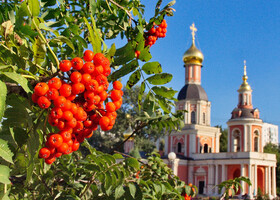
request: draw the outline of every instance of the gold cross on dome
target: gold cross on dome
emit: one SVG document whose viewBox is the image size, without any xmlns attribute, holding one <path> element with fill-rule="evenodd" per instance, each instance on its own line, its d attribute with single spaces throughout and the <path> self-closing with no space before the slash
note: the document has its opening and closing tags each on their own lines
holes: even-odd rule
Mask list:
<svg viewBox="0 0 280 200">
<path fill-rule="evenodd" d="M 195 38 L 195 32 L 197 31 L 197 27 L 196 29 L 194 22 L 191 27 L 190 25 L 190 30 L 192 31 L 191 35 L 192 33 L 192 39 L 194 42 Z"/>
</svg>

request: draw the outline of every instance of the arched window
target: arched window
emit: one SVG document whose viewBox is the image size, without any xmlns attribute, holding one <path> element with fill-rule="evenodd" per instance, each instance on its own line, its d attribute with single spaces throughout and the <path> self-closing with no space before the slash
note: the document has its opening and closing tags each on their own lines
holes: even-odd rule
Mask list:
<svg viewBox="0 0 280 200">
<path fill-rule="evenodd" d="M 195 116 L 196 118 L 195 114 L 196 115 L 194 111 L 192 111 L 191 114 L 191 123 L 193 124 L 197 123 L 196 122 Z"/>
<path fill-rule="evenodd" d="M 177 145 L 177 152 L 180 153 L 182 152 L 182 144 L 179 142 Z"/>
<path fill-rule="evenodd" d="M 241 140 L 240 142 L 241 138 L 241 135 L 239 130 L 235 130 L 233 133 L 233 151 L 236 152 L 240 152 L 241 148 Z"/>
<path fill-rule="evenodd" d="M 206 122 L 206 113 L 203 113 L 203 124 L 207 123 Z"/>
<path fill-rule="evenodd" d="M 208 144 L 204 144 L 204 153 L 208 153 Z"/>
<path fill-rule="evenodd" d="M 254 132 L 254 152 L 258 152 L 259 150 L 259 134 L 257 130 L 255 131 Z"/>
</svg>

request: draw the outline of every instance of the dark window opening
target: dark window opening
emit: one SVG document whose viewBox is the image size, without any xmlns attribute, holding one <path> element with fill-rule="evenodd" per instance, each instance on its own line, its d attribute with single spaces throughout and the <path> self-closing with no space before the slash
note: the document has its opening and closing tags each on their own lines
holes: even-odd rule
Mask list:
<svg viewBox="0 0 280 200">
<path fill-rule="evenodd" d="M 182 146 L 180 142 L 177 144 L 177 152 L 180 153 L 182 152 Z"/>
<path fill-rule="evenodd" d="M 191 113 L 191 123 L 194 124 L 196 123 L 196 118 L 195 120 L 196 115 L 195 117 L 195 112 L 193 110 Z"/>
</svg>

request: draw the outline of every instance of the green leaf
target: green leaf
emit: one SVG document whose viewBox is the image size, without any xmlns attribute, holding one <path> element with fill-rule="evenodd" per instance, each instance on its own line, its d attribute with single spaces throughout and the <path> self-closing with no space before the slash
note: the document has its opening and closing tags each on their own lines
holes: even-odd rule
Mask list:
<svg viewBox="0 0 280 200">
<path fill-rule="evenodd" d="M 115 54 L 114 61 L 112 64 L 114 66 L 124 65 L 125 64 L 135 58 L 135 50 L 131 42 L 128 42 L 124 47 L 117 49 Z"/>
<path fill-rule="evenodd" d="M 135 198 L 136 188 L 134 184 L 133 183 L 129 183 L 128 186 L 129 187 L 130 195 L 134 198 Z"/>
<path fill-rule="evenodd" d="M 140 71 L 138 70 L 136 71 L 130 76 L 126 86 L 126 88 L 130 89 L 140 80 L 141 76 Z"/>
<path fill-rule="evenodd" d="M 129 158 L 125 159 L 126 166 L 127 165 L 133 168 L 138 170 L 139 168 L 140 170 L 140 165 L 138 161 L 136 160 L 138 159 L 132 158 Z"/>
<path fill-rule="evenodd" d="M 171 107 L 168 103 L 168 101 L 164 98 L 160 96 L 156 95 L 156 97 L 158 100 L 158 102 L 160 106 L 163 110 L 164 112 L 169 113 L 171 112 Z"/>
<path fill-rule="evenodd" d="M 61 42 L 66 43 L 74 52 L 75 49 L 73 43 L 72 44 L 71 40 L 64 36 L 59 36 L 55 38 L 50 41 L 51 42 L 58 43 L 56 42 Z"/>
<path fill-rule="evenodd" d="M 96 28 L 95 21 L 91 15 L 92 23 L 93 27 L 92 28 L 88 21 L 85 17 L 83 18 L 87 26 L 89 33 L 89 40 L 92 45 L 94 53 L 100 53 L 101 51 L 101 42 L 102 40 L 97 29 Z"/>
<path fill-rule="evenodd" d="M 0 165 L 0 183 L 6 184 L 10 184 L 11 182 L 9 179 L 10 174 L 10 170 L 9 167 L 2 165 Z"/>
<path fill-rule="evenodd" d="M 138 61 L 136 60 L 134 60 L 129 63 L 124 65 L 118 70 L 112 73 L 108 78 L 108 80 L 113 81 L 114 81 L 128 74 L 136 69 L 139 65 Z"/>
<path fill-rule="evenodd" d="M 115 43 L 114 42 L 111 46 L 111 47 L 106 55 L 106 59 L 107 57 L 110 61 L 111 63 L 112 61 L 112 57 L 115 55 L 116 49 Z"/>
<path fill-rule="evenodd" d="M 159 74 L 156 74 L 146 79 L 150 84 L 157 85 L 163 85 L 171 81 L 172 79 L 172 75 L 168 73 L 163 73 Z"/>
<path fill-rule="evenodd" d="M 5 103 L 6 105 L 6 101 L 7 89 L 6 84 L 4 82 L 0 81 L 0 92 L 1 90 L 0 95 L 0 121 L 1 121 L 4 114 L 4 112 L 6 107 Z"/>
<path fill-rule="evenodd" d="M 28 0 L 28 6 L 31 12 L 31 14 L 34 18 L 34 16 L 39 16 L 40 12 L 40 8 L 39 1 L 37 0 Z"/>
<path fill-rule="evenodd" d="M 139 57 L 140 60 L 146 62 L 148 62 L 152 57 L 152 56 L 149 51 L 149 47 L 147 47 L 141 51 Z"/>
<path fill-rule="evenodd" d="M 13 158 L 12 160 L 13 154 L 9 148 L 8 146 L 8 142 L 4 140 L 0 139 L 0 157 L 1 157 L 8 162 L 13 164 Z"/>
<path fill-rule="evenodd" d="M 25 16 L 29 16 L 29 12 L 27 8 L 27 1 L 26 1 L 22 2 L 22 3 L 19 9 L 18 14 L 18 15 L 22 17 Z"/>
<path fill-rule="evenodd" d="M 113 154 L 113 157 L 116 159 L 123 159 L 123 156 L 120 154 Z"/>
<path fill-rule="evenodd" d="M 115 190 L 115 199 L 119 199 L 122 195 L 123 197 L 123 195 L 125 192 L 124 188 L 123 190 L 123 185 L 119 185 Z"/>
<path fill-rule="evenodd" d="M 21 85 L 24 90 L 28 93 L 31 93 L 31 91 L 28 85 L 28 83 L 27 79 L 22 76 L 19 74 L 12 72 L 2 72 L 4 75 L 16 82 Z"/>
<path fill-rule="evenodd" d="M 158 74 L 162 72 L 162 68 L 160 63 L 158 62 L 149 62 L 147 63 L 146 63 L 142 66 L 142 70 L 148 75 L 153 74 Z"/>
<path fill-rule="evenodd" d="M 142 97 L 145 91 L 145 87 L 146 85 L 144 81 L 141 83 L 141 85 L 140 90 L 138 96 L 138 100 L 137 103 L 138 101 L 139 112 L 141 109 L 142 101 Z"/>
<path fill-rule="evenodd" d="M 155 102 L 155 96 L 150 92 L 149 92 L 144 101 L 143 108 L 144 111 L 147 112 L 149 116 L 153 115 L 154 114 Z"/>
<path fill-rule="evenodd" d="M 15 141 L 19 147 L 22 147 L 23 144 L 25 144 L 28 138 L 28 134 L 27 133 L 24 129 L 17 127 L 9 127 L 10 132 L 12 135 Z"/>
<path fill-rule="evenodd" d="M 173 90 L 173 89 L 162 86 L 161 87 L 155 86 L 151 89 L 156 93 L 154 94 L 156 94 L 166 98 L 170 98 L 169 99 L 173 97 L 174 97 L 174 95 L 178 92 Z"/>
<path fill-rule="evenodd" d="M 35 38 L 33 45 L 34 57 L 33 55 L 34 59 L 34 63 L 39 65 L 43 63 L 46 55 L 47 50 L 45 45 L 41 38 L 40 37 L 36 37 L 38 38 Z"/>
<path fill-rule="evenodd" d="M 83 38 L 78 35 L 76 35 L 72 38 L 74 39 L 81 43 L 84 48 L 88 48 L 88 45 L 84 38 Z"/>
</svg>

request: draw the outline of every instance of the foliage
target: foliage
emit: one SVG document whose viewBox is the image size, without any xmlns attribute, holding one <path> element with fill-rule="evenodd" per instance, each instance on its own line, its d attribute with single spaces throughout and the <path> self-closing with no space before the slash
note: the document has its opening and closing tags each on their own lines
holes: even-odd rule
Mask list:
<svg viewBox="0 0 280 200">
<path fill-rule="evenodd" d="M 129 126 L 136 126 L 141 121 L 136 121 L 136 119 L 141 113 L 139 109 L 138 103 L 138 95 L 140 91 L 141 87 L 137 85 L 130 89 L 124 89 L 123 99 L 123 103 L 121 109 L 117 110 L 118 118 L 113 128 L 110 132 L 105 134 L 96 130 L 95 137 L 90 139 L 89 142 L 91 144 L 98 150 L 109 153 L 115 148 L 118 147 L 117 151 L 123 151 L 123 147 L 121 144 L 123 140 L 123 133 L 127 130 Z M 154 141 L 165 133 L 163 131 L 159 132 L 156 128 L 154 128 L 150 127 L 144 127 L 140 130 L 139 130 L 135 139 L 135 143 L 138 147 L 140 151 L 144 151 L 150 153 L 155 149 Z M 143 102 L 147 94 L 143 93 L 141 101 Z"/>
<path fill-rule="evenodd" d="M 231 179 L 224 181 L 218 185 L 217 186 L 219 190 L 219 194 L 224 189 L 223 193 L 220 199 L 229 199 L 230 193 L 233 197 L 238 191 L 240 187 L 241 192 L 243 190 L 242 186 L 240 182 L 243 181 L 249 185 L 250 187 L 251 183 L 250 179 L 246 177 L 241 176 L 233 179 Z"/>
<path fill-rule="evenodd" d="M 258 187 L 257 196 L 256 195 L 256 200 L 269 200 L 269 195 L 267 194 L 263 194 L 263 193 L 260 187 Z"/>
<path fill-rule="evenodd" d="M 276 155 L 277 164 L 276 169 L 276 182 L 277 194 L 279 194 L 280 192 L 280 149 L 279 145 L 273 144 L 274 143 L 269 143 L 264 146 L 264 153 L 272 153 Z"/>
<path fill-rule="evenodd" d="M 224 129 L 220 126 L 215 126 L 219 128 L 220 128 L 221 133 L 220 140 L 220 152 L 227 152 L 227 147 L 228 137 L 227 133 L 228 135 L 228 131 L 227 127 L 226 129 Z"/>
<path fill-rule="evenodd" d="M 113 72 L 109 78 L 109 82 L 127 76 L 126 88 L 130 89 L 140 84 L 139 94 L 135 95 L 138 107 L 138 112 L 132 122 L 133 128 L 133 134 L 139 134 L 143 128 L 152 127 L 159 132 L 163 130 L 168 131 L 182 127 L 183 113 L 172 113 L 175 90 L 163 86 L 172 79 L 172 75 L 163 72 L 162 67 L 157 61 L 150 62 L 152 56 L 149 51 L 149 46 L 145 46 L 145 34 L 154 24 L 160 24 L 164 17 L 173 15 L 173 1 L 161 8 L 161 0 L 157 2 L 154 16 L 146 22 L 144 15 L 145 6 L 138 0 L 129 1 L 111 0 L 31 0 L 15 1 L 5 0 L 0 3 L 0 87 L 1 91 L 0 100 L 0 118 L 1 122 L 0 143 L 0 174 L 1 198 L 6 199 L 134 199 L 183 199 L 182 193 L 191 194 L 191 189 L 178 179 L 156 154 L 149 156 L 147 164 L 141 163 L 133 157 L 124 158 L 119 154 L 110 155 L 95 150 L 85 141 L 80 152 L 65 155 L 51 166 L 47 166 L 42 160 L 38 159 L 38 152 L 48 133 L 58 131 L 47 123 L 47 117 L 49 110 L 41 110 L 31 102 L 31 92 L 36 83 L 49 80 L 53 77 L 63 75 L 59 68 L 59 61 L 65 59 L 71 59 L 77 56 L 82 57 L 85 48 L 92 48 L 95 53 L 101 52 L 110 60 Z M 127 42 L 121 49 L 113 44 L 109 49 L 105 42 L 114 39 L 119 36 Z M 140 51 L 139 59 L 135 55 L 135 50 Z M 139 170 L 139 178 L 135 177 Z"/>
</svg>

